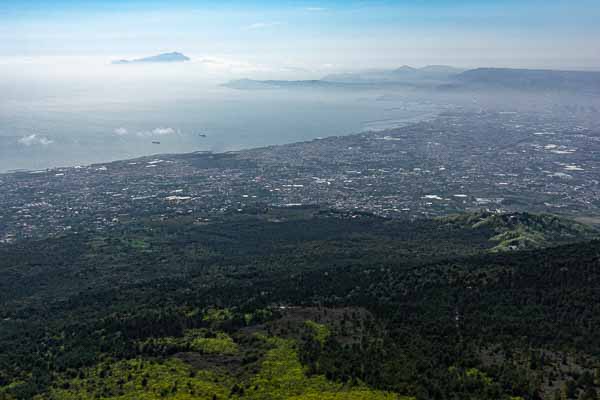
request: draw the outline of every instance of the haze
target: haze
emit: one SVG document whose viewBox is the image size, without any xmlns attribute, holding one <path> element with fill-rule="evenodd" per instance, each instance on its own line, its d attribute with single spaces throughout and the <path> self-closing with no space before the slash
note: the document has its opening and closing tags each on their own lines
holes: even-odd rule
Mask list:
<svg viewBox="0 0 600 400">
<path fill-rule="evenodd" d="M 52 1 L 4 1 L 0 6 L 0 170 L 43 168 L 113 160 L 154 153 L 202 150 L 221 151 L 284 143 L 384 128 L 430 117 L 451 103 L 471 102 L 470 97 L 430 96 L 385 87 L 361 92 L 335 91 L 276 91 L 246 92 L 220 87 L 222 83 L 239 78 L 304 80 L 317 79 L 334 73 L 443 64 L 466 69 L 480 66 L 594 70 L 600 65 L 599 27 L 600 7 L 595 1 L 439 1 L 203 2 L 181 1 Z M 113 60 L 145 57 L 178 50 L 192 59 L 188 62 L 164 65 L 111 65 Z"/>
</svg>

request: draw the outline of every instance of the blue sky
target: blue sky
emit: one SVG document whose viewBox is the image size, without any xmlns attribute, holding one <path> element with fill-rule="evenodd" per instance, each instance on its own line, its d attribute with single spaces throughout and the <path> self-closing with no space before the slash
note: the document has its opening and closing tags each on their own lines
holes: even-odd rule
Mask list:
<svg viewBox="0 0 600 400">
<path fill-rule="evenodd" d="M 461 66 L 502 66 L 568 68 L 600 68 L 600 0 L 485 0 L 309 1 L 174 1 L 108 0 L 101 1 L 47 0 L 1 0 L 0 5 L 0 57 L 61 56 L 136 56 L 177 50 L 196 57 L 220 57 L 252 64 L 276 64 L 290 67 L 351 69 L 402 65 L 451 64 Z"/>
</svg>

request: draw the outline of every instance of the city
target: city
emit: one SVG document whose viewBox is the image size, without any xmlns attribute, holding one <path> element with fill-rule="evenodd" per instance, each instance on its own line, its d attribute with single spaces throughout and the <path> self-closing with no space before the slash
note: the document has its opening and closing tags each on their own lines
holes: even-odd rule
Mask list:
<svg viewBox="0 0 600 400">
<path fill-rule="evenodd" d="M 600 213 L 600 127 L 575 118 L 554 119 L 551 113 L 479 112 L 456 111 L 443 114 L 437 118 L 401 128 L 228 153 L 193 153 L 181 155 L 162 155 L 112 163 L 37 171 L 23 171 L 0 176 L 1 194 L 0 241 L 9 243 L 19 238 L 53 236 L 67 231 L 76 232 L 82 229 L 102 230 L 120 223 L 148 217 L 166 219 L 173 216 L 190 215 L 200 221 L 215 219 L 224 213 L 253 212 L 268 208 L 318 205 L 337 210 L 367 212 L 390 218 L 407 218 L 434 217 L 465 211 L 527 211 L 575 217 L 583 222 L 599 223 Z"/>
</svg>

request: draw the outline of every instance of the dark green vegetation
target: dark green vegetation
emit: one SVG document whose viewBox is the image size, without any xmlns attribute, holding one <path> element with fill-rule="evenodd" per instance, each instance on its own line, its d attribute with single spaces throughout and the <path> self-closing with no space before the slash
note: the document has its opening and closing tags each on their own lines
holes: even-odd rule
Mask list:
<svg viewBox="0 0 600 400">
<path fill-rule="evenodd" d="M 440 218 L 439 221 L 476 229 L 481 228 L 491 229 L 496 234 L 489 240 L 498 244 L 491 250 L 496 251 L 533 249 L 545 247 L 567 241 L 576 241 L 583 238 L 594 236 L 594 231 L 587 226 L 550 215 L 534 215 L 527 213 L 500 214 L 492 213 L 481 213 L 477 214 L 461 214 L 453 216 Z"/>
<path fill-rule="evenodd" d="M 595 232 L 581 225 L 553 217 L 527 214 L 498 215 L 485 213 L 431 220 L 393 221 L 361 213 L 343 213 L 306 208 L 231 214 L 220 220 L 203 223 L 184 217 L 163 221 L 149 220 L 119 227 L 104 233 L 92 232 L 35 241 L 22 241 L 0 248 L 0 399 L 172 398 L 185 399 L 395 399 L 403 396 L 426 399 L 593 398 L 600 382 L 600 242 L 593 240 Z"/>
</svg>

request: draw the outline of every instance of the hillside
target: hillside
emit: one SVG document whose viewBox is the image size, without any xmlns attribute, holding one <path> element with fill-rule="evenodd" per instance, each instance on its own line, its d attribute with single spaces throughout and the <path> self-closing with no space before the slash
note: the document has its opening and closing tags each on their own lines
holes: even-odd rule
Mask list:
<svg viewBox="0 0 600 400">
<path fill-rule="evenodd" d="M 585 225 L 552 215 L 544 215 L 525 213 L 505 213 L 501 214 L 486 212 L 467 214 L 439 218 L 440 221 L 455 224 L 461 224 L 467 227 L 492 229 L 496 234 L 488 240 L 498 244 L 491 251 L 535 249 L 569 241 L 575 241 L 582 238 L 592 238 L 596 234 L 593 229 Z"/>
<path fill-rule="evenodd" d="M 531 400 L 568 386 L 576 393 L 597 389 L 586 377 L 594 372 L 600 345 L 595 333 L 600 326 L 596 298 L 600 292 L 600 275 L 597 267 L 600 243 L 592 241 L 525 251 L 495 252 L 497 232 L 545 231 L 544 246 L 589 239 L 593 233 L 577 224 L 547 216 L 474 214 L 440 220 L 394 221 L 364 213 L 340 212 L 311 207 L 232 214 L 210 222 L 184 217 L 122 225 L 109 231 L 74 234 L 0 247 L 1 296 L 0 335 L 0 398 L 73 398 L 179 398 L 394 399 L 404 396 L 426 399 L 450 398 L 501 399 L 518 396 Z"/>
</svg>

